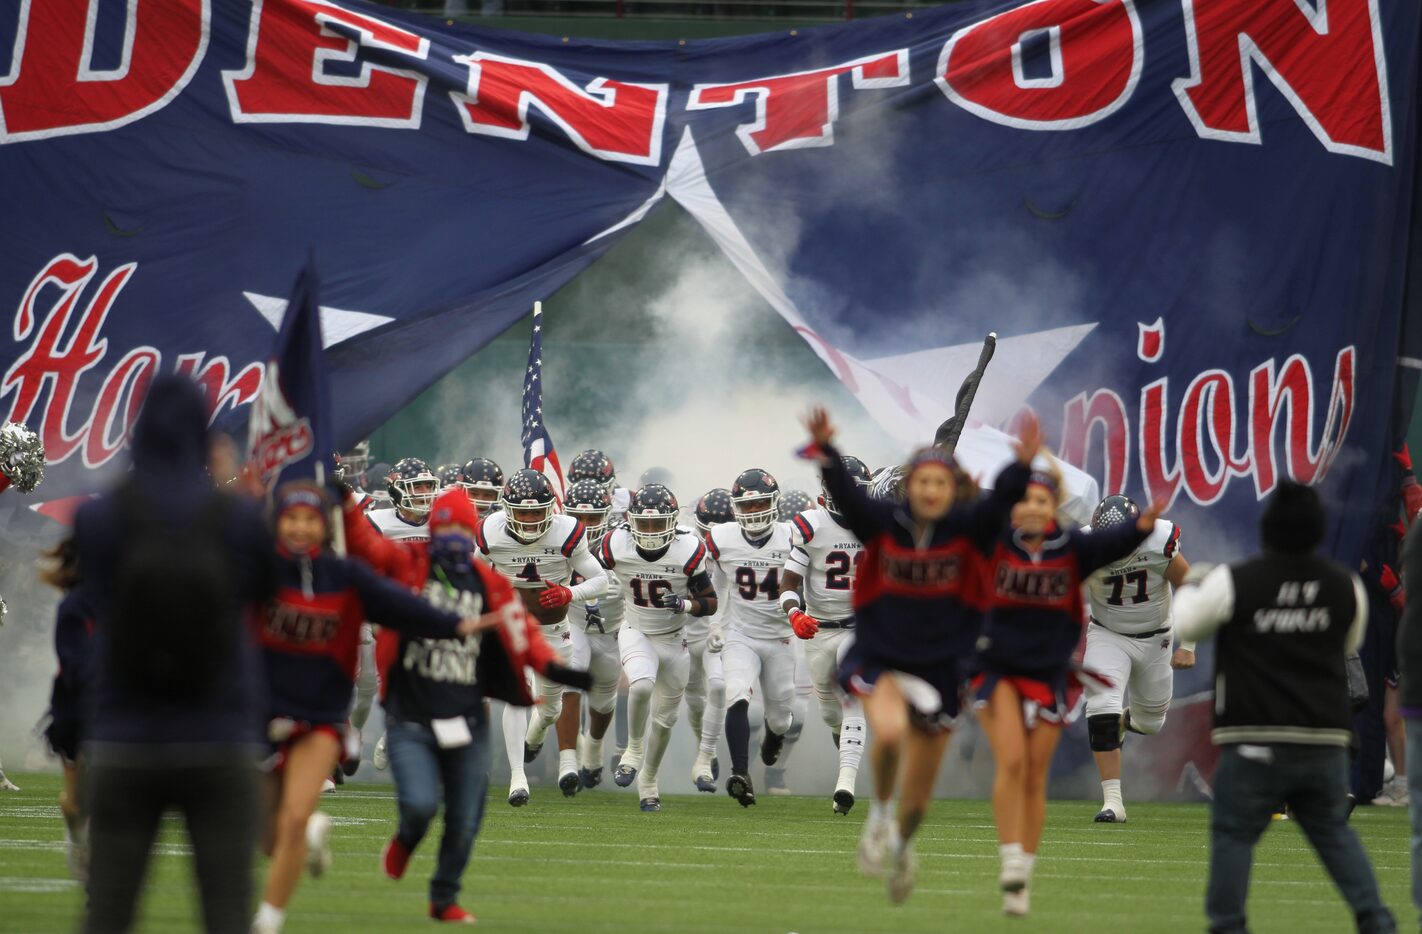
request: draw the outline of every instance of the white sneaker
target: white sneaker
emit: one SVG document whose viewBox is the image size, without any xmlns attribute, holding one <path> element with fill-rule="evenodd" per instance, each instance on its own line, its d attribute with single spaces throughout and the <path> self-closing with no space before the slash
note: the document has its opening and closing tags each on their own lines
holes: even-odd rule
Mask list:
<svg viewBox="0 0 1422 934">
<path fill-rule="evenodd" d="M 249 930 L 249 934 L 281 934 L 281 927 L 270 924 L 260 920 L 254 920 Z"/>
<path fill-rule="evenodd" d="M 1376 806 L 1407 807 L 1410 797 L 1405 782 L 1399 783 L 1395 778 L 1385 783 L 1379 795 L 1373 799 L 1371 803 Z"/>
<path fill-rule="evenodd" d="M 321 792 L 323 794 L 333 792 L 337 786 L 333 780 L 328 778 L 323 781 Z"/>
<path fill-rule="evenodd" d="M 858 860 L 860 871 L 869 876 L 878 876 L 883 873 L 893 830 L 891 820 L 869 818 L 865 823 L 858 846 Z"/>
<path fill-rule="evenodd" d="M 999 886 L 1004 893 L 1020 892 L 1025 889 L 1030 877 L 1030 870 L 1028 861 L 1023 854 L 1017 853 L 1003 856 L 999 878 Z"/>
<path fill-rule="evenodd" d="M 1015 892 L 1003 892 L 1002 910 L 1005 915 L 1018 917 L 1027 916 L 1030 905 L 1029 888 L 1025 887 Z"/>
<path fill-rule="evenodd" d="M 382 771 L 387 770 L 389 762 L 387 748 L 387 739 L 386 735 L 383 731 L 375 746 L 372 755 L 372 764 L 375 769 Z"/>
<path fill-rule="evenodd" d="M 912 840 L 897 848 L 897 854 L 890 854 L 884 877 L 887 894 L 892 903 L 900 904 L 907 899 L 913 888 L 916 880 L 917 862 Z"/>
<path fill-rule="evenodd" d="M 17 792 L 22 791 L 19 787 L 10 782 L 3 771 L 0 771 L 0 791 Z"/>
<path fill-rule="evenodd" d="M 320 878 L 332 865 L 332 855 L 329 844 L 329 837 L 332 822 L 330 816 L 317 810 L 308 820 L 306 828 L 307 856 L 307 868 L 313 878 Z"/>
</svg>

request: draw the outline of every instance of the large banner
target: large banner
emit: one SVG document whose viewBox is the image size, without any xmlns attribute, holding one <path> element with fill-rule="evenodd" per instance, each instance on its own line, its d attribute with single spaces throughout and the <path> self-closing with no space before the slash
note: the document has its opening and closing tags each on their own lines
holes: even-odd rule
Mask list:
<svg viewBox="0 0 1422 934">
<path fill-rule="evenodd" d="M 159 371 L 190 371 L 207 385 L 215 417 L 240 425 L 258 390 L 296 272 L 315 250 L 339 444 L 360 438 L 594 260 L 663 198 L 681 204 L 892 435 L 906 444 L 930 440 L 989 329 L 1002 339 L 978 398 L 982 419 L 1005 425 L 1023 405 L 1039 411 L 1063 456 L 1096 474 L 1104 490 L 1164 498 L 1188 530 L 1218 529 L 1222 557 L 1249 548 L 1259 501 L 1285 475 L 1321 484 L 1339 519 L 1332 548 L 1354 560 L 1379 519 L 1404 310 L 1422 303 L 1405 272 L 1416 241 L 1420 5 L 1410 0 L 1049 0 L 961 4 L 855 23 L 714 41 L 623 43 L 531 36 L 448 23 L 352 0 L 21 0 L 0 6 L 0 298 L 13 323 L 0 345 L 0 413 L 42 432 L 50 462 L 45 495 L 92 490 L 114 472 L 146 383 Z"/>
</svg>

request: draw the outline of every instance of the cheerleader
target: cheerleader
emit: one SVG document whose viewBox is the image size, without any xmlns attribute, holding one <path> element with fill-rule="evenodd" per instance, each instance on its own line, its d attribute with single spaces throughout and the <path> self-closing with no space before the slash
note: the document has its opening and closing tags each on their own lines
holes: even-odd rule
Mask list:
<svg viewBox="0 0 1422 934">
<path fill-rule="evenodd" d="M 995 755 L 993 806 L 1000 841 L 1001 869 L 999 880 L 1006 915 L 1025 915 L 1028 910 L 1028 888 L 1044 823 L 1048 771 L 1068 710 L 1066 695 L 1073 655 L 1081 640 L 1084 618 L 1080 587 L 1088 574 L 1133 552 L 1154 528 L 1162 504 L 1155 504 L 1133 523 L 1093 533 L 1062 529 L 1056 522 L 1062 499 L 1061 475 L 1054 466 L 1032 472 L 1020 501 L 1011 510 L 1011 527 L 996 540 L 982 567 L 982 599 L 987 612 L 974 663 L 974 706 Z"/>
</svg>

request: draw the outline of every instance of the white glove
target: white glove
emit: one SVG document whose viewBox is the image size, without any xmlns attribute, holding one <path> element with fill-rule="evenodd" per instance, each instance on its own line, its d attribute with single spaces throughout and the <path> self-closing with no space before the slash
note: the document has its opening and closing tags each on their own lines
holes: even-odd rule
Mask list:
<svg viewBox="0 0 1422 934">
<path fill-rule="evenodd" d="M 0 626 L 3 626 L 5 619 L 8 614 L 8 606 L 2 597 L 0 600 Z"/>
<path fill-rule="evenodd" d="M 725 646 L 725 641 L 723 631 L 721 625 L 713 625 L 710 630 L 707 643 L 707 651 L 713 654 L 718 654 L 722 652 Z"/>
</svg>

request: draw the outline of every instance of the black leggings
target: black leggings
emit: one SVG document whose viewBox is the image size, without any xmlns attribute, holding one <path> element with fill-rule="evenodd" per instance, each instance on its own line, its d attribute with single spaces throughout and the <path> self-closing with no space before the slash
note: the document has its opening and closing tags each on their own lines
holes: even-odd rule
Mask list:
<svg viewBox="0 0 1422 934">
<path fill-rule="evenodd" d="M 183 816 L 192 848 L 205 928 L 211 934 L 246 934 L 251 922 L 252 871 L 260 820 L 259 773 L 251 757 L 235 753 L 229 763 L 197 766 L 147 765 L 131 758 L 121 764 L 90 765 L 86 770 L 86 792 L 90 813 L 90 849 L 87 915 L 82 929 L 85 934 L 107 934 L 131 929 L 139 896 L 143 888 L 151 849 L 164 812 L 171 807 Z"/>
</svg>

